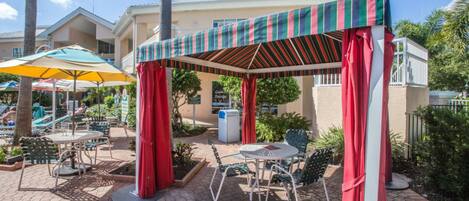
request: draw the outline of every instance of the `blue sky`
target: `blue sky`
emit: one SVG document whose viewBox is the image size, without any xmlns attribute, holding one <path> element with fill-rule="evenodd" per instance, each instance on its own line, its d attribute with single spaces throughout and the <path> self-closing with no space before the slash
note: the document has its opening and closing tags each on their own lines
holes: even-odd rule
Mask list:
<svg viewBox="0 0 469 201">
<path fill-rule="evenodd" d="M 93 11 L 93 1 L 94 3 L 94 12 L 98 15 L 112 22 L 115 22 L 128 6 L 132 5 L 156 2 L 158 0 L 38 0 L 38 8 L 37 25 L 51 25 L 78 7 L 82 7 L 90 11 Z M 424 21 L 426 17 L 435 9 L 443 8 L 451 2 L 451 0 L 391 0 L 392 22 L 395 23 L 400 20 L 407 19 L 416 22 Z M 24 24 L 24 0 L 0 0 L 0 32 L 6 32 L 23 30 Z"/>
</svg>

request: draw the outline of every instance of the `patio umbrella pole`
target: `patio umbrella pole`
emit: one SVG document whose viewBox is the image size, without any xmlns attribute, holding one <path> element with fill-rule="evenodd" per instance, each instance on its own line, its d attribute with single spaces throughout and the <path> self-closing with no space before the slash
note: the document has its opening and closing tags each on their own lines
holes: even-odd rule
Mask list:
<svg viewBox="0 0 469 201">
<path fill-rule="evenodd" d="M 56 81 L 54 78 L 53 82 L 53 86 L 52 99 L 53 97 L 52 104 L 52 130 L 54 133 L 55 129 L 56 112 Z"/>
<path fill-rule="evenodd" d="M 97 87 L 97 96 L 98 112 L 98 118 L 100 121 L 101 117 L 100 102 L 100 94 L 99 87 L 100 83 L 98 82 L 96 83 Z"/>
<path fill-rule="evenodd" d="M 73 87 L 74 99 L 72 105 L 72 135 L 76 134 L 75 133 L 75 108 L 76 106 L 75 101 L 77 100 L 76 91 L 76 83 L 77 77 L 76 70 L 73 75 L 74 80 L 73 81 Z"/>
</svg>

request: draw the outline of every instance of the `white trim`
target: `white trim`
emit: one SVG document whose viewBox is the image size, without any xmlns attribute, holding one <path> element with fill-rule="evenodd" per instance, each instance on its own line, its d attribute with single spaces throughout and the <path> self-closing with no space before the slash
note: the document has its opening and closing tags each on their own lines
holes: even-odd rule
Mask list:
<svg viewBox="0 0 469 201">
<path fill-rule="evenodd" d="M 213 68 L 231 71 L 241 73 L 246 73 L 250 74 L 257 73 L 269 73 L 273 72 L 292 71 L 304 70 L 321 69 L 336 68 L 340 68 L 342 64 L 341 62 L 326 63 L 316 64 L 301 65 L 293 66 L 271 67 L 268 68 L 248 69 L 222 64 L 209 61 L 190 57 L 186 56 L 177 57 L 172 59 L 173 60 L 188 63 L 205 66 Z"/>
<path fill-rule="evenodd" d="M 249 73 L 264 73 L 279 72 L 290 71 L 307 70 L 320 69 L 339 68 L 342 66 L 342 62 L 335 62 L 331 63 L 327 63 L 313 64 L 303 65 L 291 66 L 277 67 L 263 68 L 253 69 L 249 70 Z"/>
<path fill-rule="evenodd" d="M 187 63 L 195 64 L 209 67 L 236 72 L 243 73 L 247 73 L 247 70 L 242 68 L 228 65 L 217 63 L 205 60 L 194 58 L 186 56 L 180 56 L 182 57 L 178 57 L 172 58 L 172 60 L 179 61 Z"/>
<path fill-rule="evenodd" d="M 371 72 L 368 105 L 366 133 L 365 171 L 364 198 L 365 201 L 373 201 L 378 200 L 379 187 L 381 146 L 381 132 L 383 124 L 382 119 L 383 93 L 384 79 L 383 81 L 384 69 L 384 34 L 385 26 L 372 26 L 373 53 L 372 68 Z"/>
<path fill-rule="evenodd" d="M 54 32 L 74 18 L 80 14 L 86 17 L 91 21 L 97 24 L 103 25 L 111 30 L 113 30 L 115 26 L 114 25 L 114 24 L 103 18 L 99 16 L 94 14 L 87 10 L 81 7 L 79 7 L 64 17 L 41 33 L 39 36 L 45 37 Z"/>
</svg>

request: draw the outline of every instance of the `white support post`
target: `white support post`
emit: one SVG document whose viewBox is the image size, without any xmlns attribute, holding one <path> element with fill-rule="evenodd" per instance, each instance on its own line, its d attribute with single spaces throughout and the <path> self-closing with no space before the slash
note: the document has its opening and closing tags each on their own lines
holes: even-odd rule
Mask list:
<svg viewBox="0 0 469 201">
<path fill-rule="evenodd" d="M 135 148 L 136 165 L 135 170 L 135 190 L 133 193 L 138 196 L 138 184 L 139 180 L 138 175 L 139 175 L 140 153 L 140 118 L 139 120 L 140 114 L 140 79 L 138 74 L 135 76 L 137 77 L 136 86 L 136 116 L 137 114 L 136 119 Z"/>
<path fill-rule="evenodd" d="M 384 36 L 385 26 L 372 26 L 373 46 L 373 57 L 370 81 L 367 122 L 366 131 L 365 174 L 365 180 L 364 201 L 374 201 L 378 200 L 379 183 L 381 142 L 382 118 L 383 88 L 384 58 Z"/>
<path fill-rule="evenodd" d="M 53 83 L 53 87 L 52 100 L 53 98 L 52 103 L 52 132 L 56 131 L 55 130 L 56 111 L 56 81 L 54 78 Z"/>
<path fill-rule="evenodd" d="M 134 15 L 132 19 L 133 20 L 132 29 L 132 33 L 133 41 L 132 46 L 133 52 L 132 50 L 133 56 L 133 73 L 136 74 L 137 79 L 136 84 L 136 118 L 135 149 L 136 164 L 135 171 L 135 190 L 133 193 L 138 196 L 139 189 L 138 188 L 138 184 L 139 180 L 138 175 L 139 175 L 140 153 L 140 121 L 139 117 L 140 111 L 140 79 L 138 74 L 136 70 L 137 56 L 137 39 L 138 35 L 137 30 L 137 25 L 136 18 Z"/>
</svg>

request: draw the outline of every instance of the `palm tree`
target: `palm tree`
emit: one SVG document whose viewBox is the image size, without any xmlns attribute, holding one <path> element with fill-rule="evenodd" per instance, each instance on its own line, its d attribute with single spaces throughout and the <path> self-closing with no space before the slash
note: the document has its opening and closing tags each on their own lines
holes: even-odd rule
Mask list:
<svg viewBox="0 0 469 201">
<path fill-rule="evenodd" d="M 26 77 L 21 77 L 20 81 L 17 108 L 16 124 L 14 141 L 16 145 L 20 137 L 23 136 L 32 136 L 32 78 Z M 35 48 L 36 27 L 37 5 L 37 0 L 26 0 L 25 4 L 25 22 L 24 37 L 23 56 L 34 54 Z"/>
</svg>

